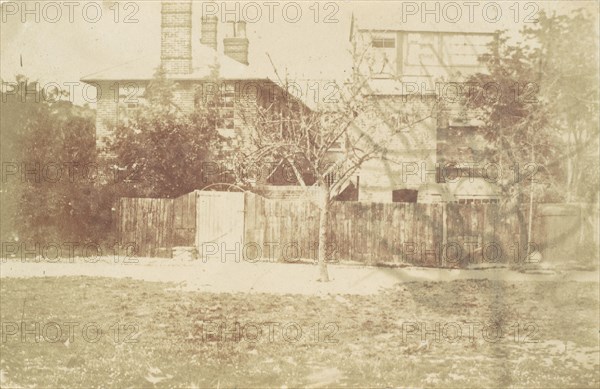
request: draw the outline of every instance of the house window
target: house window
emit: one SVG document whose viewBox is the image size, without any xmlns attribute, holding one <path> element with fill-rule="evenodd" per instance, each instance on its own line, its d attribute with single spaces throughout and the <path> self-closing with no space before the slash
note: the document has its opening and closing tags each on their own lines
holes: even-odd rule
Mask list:
<svg viewBox="0 0 600 389">
<path fill-rule="evenodd" d="M 131 118 L 135 116 L 138 111 L 139 111 L 140 107 L 139 103 L 129 102 L 126 101 L 127 95 L 120 95 L 120 101 L 118 105 L 118 119 L 126 121 Z"/>
<path fill-rule="evenodd" d="M 418 191 L 417 190 L 407 189 L 401 189 L 397 190 L 393 190 L 392 193 L 392 201 L 395 202 L 401 202 L 416 203 L 417 201 L 418 195 Z"/>
<path fill-rule="evenodd" d="M 378 34 L 371 37 L 372 57 L 370 63 L 370 74 L 375 77 L 380 78 L 391 78 L 395 76 L 397 71 L 396 67 L 398 54 L 396 48 L 396 41 L 395 34 Z"/>
<path fill-rule="evenodd" d="M 373 38 L 372 41 L 372 46 L 376 48 L 394 48 L 396 47 L 395 40 L 394 38 Z"/>
<path fill-rule="evenodd" d="M 234 137 L 235 121 L 235 85 L 227 83 L 219 86 L 217 94 L 212 92 L 203 97 L 202 93 L 195 95 L 195 103 L 197 107 L 203 104 L 215 115 L 215 126 L 221 135 L 229 137 Z"/>
<path fill-rule="evenodd" d="M 218 109 L 217 126 L 218 129 L 233 130 L 235 126 L 234 125 L 235 110 L 234 109 L 235 87 L 233 84 L 226 84 L 221 88 L 221 92 L 217 109 Z"/>
<path fill-rule="evenodd" d="M 331 187 L 336 181 L 336 176 L 335 172 L 330 172 L 325 175 L 324 180 L 328 187 Z"/>
</svg>

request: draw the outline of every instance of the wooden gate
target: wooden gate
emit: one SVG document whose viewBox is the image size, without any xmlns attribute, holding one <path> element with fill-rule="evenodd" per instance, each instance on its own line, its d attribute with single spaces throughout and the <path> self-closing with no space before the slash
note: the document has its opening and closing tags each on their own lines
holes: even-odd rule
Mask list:
<svg viewBox="0 0 600 389">
<path fill-rule="evenodd" d="M 582 224 L 580 204 L 542 204 L 538 206 L 538 211 L 536 217 L 540 219 L 537 224 L 541 227 L 539 233 L 539 238 L 534 235 L 533 241 L 539 244 L 545 262 L 556 264 L 575 258 L 579 252 L 579 247 L 583 242 L 583 236 L 584 230 Z"/>
<path fill-rule="evenodd" d="M 195 242 L 200 257 L 204 259 L 241 260 L 241 255 L 244 242 L 244 192 L 227 192 L 197 191 L 197 206 L 196 237 Z"/>
</svg>

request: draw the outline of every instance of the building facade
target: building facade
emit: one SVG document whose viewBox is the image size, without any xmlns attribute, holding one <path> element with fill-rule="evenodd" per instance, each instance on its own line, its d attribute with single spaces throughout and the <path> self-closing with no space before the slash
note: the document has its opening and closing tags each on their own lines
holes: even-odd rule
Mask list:
<svg viewBox="0 0 600 389">
<path fill-rule="evenodd" d="M 485 145 L 477 130 L 479 124 L 473 114 L 463 112 L 459 101 L 464 91 L 464 83 L 470 75 L 487 70 L 478 59 L 489 50 L 489 44 L 497 37 L 494 31 L 458 31 L 456 25 L 386 22 L 380 19 L 353 20 L 350 37 L 355 54 L 355 67 L 364 81 L 363 93 L 373 102 L 373 110 L 365 120 L 377 121 L 377 138 L 387 143 L 383 157 L 368 161 L 359 171 L 359 200 L 381 202 L 498 201 L 497 189 L 484 180 L 479 173 L 464 168 L 480 162 Z"/>
<path fill-rule="evenodd" d="M 496 35 L 493 31 L 457 32 L 456 26 L 430 25 L 362 20 L 352 20 L 350 44 L 361 57 L 361 62 L 355 62 L 355 70 L 364 81 L 362 91 L 373 104 L 355 120 L 358 127 L 368 122 L 365 128 L 375 128 L 374 140 L 386 144 L 382 157 L 367 161 L 345 187 L 350 187 L 343 199 L 375 202 L 416 201 L 422 202 L 475 200 L 480 201 L 498 200 L 494 188 L 460 167 L 479 162 L 484 144 L 477 133 L 477 122 L 463 114 L 452 99 L 456 89 L 468 76 L 486 69 L 478 60 Z M 191 0 L 173 2 L 164 0 L 161 5 L 161 58 L 142 58 L 86 76 L 81 80 L 97 87 L 98 92 L 96 126 L 97 149 L 102 153 L 117 124 L 145 103 L 144 92 L 160 67 L 168 79 L 175 82 L 174 103 L 182 113 L 190 113 L 217 94 L 220 98 L 218 129 L 221 134 L 242 141 L 248 136 L 247 117 L 256 106 L 271 107 L 279 99 L 288 98 L 288 93 L 276 81 L 274 75 L 253 67 L 248 60 L 250 43 L 246 35 L 246 22 L 219 23 L 216 17 L 193 17 Z M 197 42 L 192 40 L 192 28 L 201 29 L 201 39 Z M 226 28 L 226 36 L 219 45 L 218 28 Z"/>
<path fill-rule="evenodd" d="M 246 24 L 242 21 L 227 23 L 219 23 L 216 17 L 195 17 L 192 13 L 192 2 L 188 0 L 176 2 L 164 1 L 161 5 L 161 58 L 144 57 L 83 77 L 82 81 L 97 87 L 96 143 L 98 151 L 102 153 L 117 124 L 145 103 L 144 94 L 146 87 L 155 77 L 159 68 L 163 70 L 165 77 L 174 82 L 173 102 L 182 113 L 191 113 L 200 105 L 217 96 L 221 102 L 219 108 L 218 130 L 222 134 L 230 137 L 243 138 L 245 134 L 243 117 L 251 107 L 271 105 L 274 101 L 285 96 L 285 92 L 274 80 L 273 76 L 250 65 L 248 61 L 249 41 L 246 35 Z M 192 41 L 192 28 L 201 28 L 201 38 L 199 42 Z M 227 29 L 221 46 L 217 38 L 219 25 Z"/>
</svg>

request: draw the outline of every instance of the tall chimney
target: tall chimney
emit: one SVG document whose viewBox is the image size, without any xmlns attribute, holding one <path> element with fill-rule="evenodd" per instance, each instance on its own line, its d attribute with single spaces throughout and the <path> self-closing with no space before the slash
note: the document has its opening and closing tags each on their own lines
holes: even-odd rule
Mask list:
<svg viewBox="0 0 600 389">
<path fill-rule="evenodd" d="M 201 43 L 208 46 L 212 48 L 216 51 L 217 49 L 217 30 L 218 20 L 217 16 L 202 16 L 201 25 Z"/>
<path fill-rule="evenodd" d="M 162 20 L 161 23 L 161 63 L 167 75 L 173 75 L 188 74 L 192 72 L 192 46 L 191 42 L 192 24 L 192 4 L 190 0 L 181 0 L 179 1 L 163 1 L 161 11 Z"/>
<path fill-rule="evenodd" d="M 237 61 L 248 66 L 248 56 L 249 42 L 246 36 L 246 21 L 239 21 L 235 23 L 231 22 L 233 27 L 233 37 L 224 38 L 224 54 Z"/>
</svg>

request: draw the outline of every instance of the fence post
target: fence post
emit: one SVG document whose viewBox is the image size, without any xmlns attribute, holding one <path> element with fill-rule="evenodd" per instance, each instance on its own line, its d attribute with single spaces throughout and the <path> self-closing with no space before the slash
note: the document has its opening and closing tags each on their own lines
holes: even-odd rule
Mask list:
<svg viewBox="0 0 600 389">
<path fill-rule="evenodd" d="M 442 267 L 446 267 L 446 260 L 445 255 L 447 247 L 447 204 L 446 202 L 442 202 L 442 238 L 441 261 L 441 265 Z"/>
</svg>

